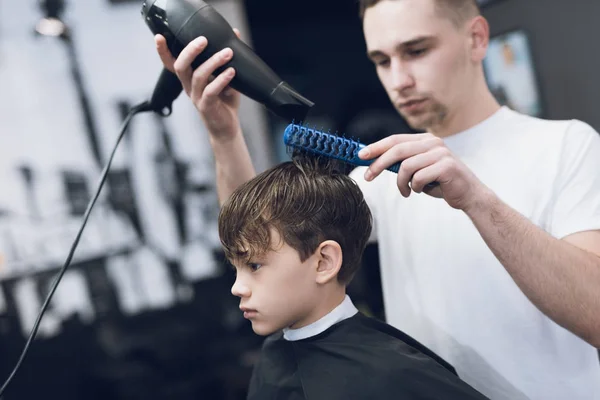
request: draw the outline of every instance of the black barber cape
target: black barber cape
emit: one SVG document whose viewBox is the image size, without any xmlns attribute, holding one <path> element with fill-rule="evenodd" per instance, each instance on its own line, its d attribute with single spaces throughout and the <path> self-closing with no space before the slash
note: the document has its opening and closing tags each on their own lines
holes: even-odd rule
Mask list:
<svg viewBox="0 0 600 400">
<path fill-rule="evenodd" d="M 387 324 L 365 316 L 359 312 L 352 317 L 339 322 L 320 334 L 306 339 L 291 341 L 284 339 L 282 332 L 274 334 L 264 341 L 260 359 L 253 372 L 248 394 L 248 400 L 290 400 L 419 399 L 469 400 L 486 398 L 459 378 L 453 367 L 411 337 Z"/>
</svg>

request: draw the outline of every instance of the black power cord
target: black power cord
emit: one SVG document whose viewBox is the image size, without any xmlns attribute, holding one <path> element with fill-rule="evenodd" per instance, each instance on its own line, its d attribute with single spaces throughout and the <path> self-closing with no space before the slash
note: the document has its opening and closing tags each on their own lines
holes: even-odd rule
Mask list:
<svg viewBox="0 0 600 400">
<path fill-rule="evenodd" d="M 127 130 L 127 128 L 133 116 L 139 113 L 153 110 L 149 102 L 143 102 L 131 108 L 122 125 L 121 130 L 108 160 L 102 172 L 98 186 L 95 194 L 88 204 L 87 208 L 83 217 L 83 221 L 74 241 L 64 264 L 56 277 L 40 311 L 19 359 L 13 370 L 0 389 L 0 397 L 4 392 L 18 371 L 26 356 L 32 342 L 36 335 L 43 316 L 57 288 L 59 283 L 70 264 L 92 209 L 96 202 L 107 177 L 114 156 L 119 145 Z"/>
</svg>

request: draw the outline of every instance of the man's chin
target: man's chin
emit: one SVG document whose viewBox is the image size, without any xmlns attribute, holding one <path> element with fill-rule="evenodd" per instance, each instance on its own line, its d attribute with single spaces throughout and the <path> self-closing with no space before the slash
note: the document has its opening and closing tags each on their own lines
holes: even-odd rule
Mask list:
<svg viewBox="0 0 600 400">
<path fill-rule="evenodd" d="M 430 119 L 421 117 L 405 116 L 403 116 L 406 122 L 412 129 L 417 130 L 421 130 L 425 131 L 426 130 L 431 126 L 430 121 Z"/>
<path fill-rule="evenodd" d="M 430 129 L 433 125 L 435 119 L 431 112 L 425 112 L 417 114 L 407 114 L 401 113 L 401 115 L 410 127 L 415 130 L 419 130 L 426 131 Z"/>
<path fill-rule="evenodd" d="M 429 131 L 443 123 L 447 115 L 447 109 L 440 105 L 434 105 L 424 109 L 419 112 L 411 113 L 411 114 L 400 112 L 400 114 L 411 128 L 418 131 Z"/>
</svg>

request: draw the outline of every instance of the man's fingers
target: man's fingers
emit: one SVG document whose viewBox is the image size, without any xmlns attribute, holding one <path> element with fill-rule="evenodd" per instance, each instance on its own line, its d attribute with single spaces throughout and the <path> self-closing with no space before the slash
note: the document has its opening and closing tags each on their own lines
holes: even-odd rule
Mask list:
<svg viewBox="0 0 600 400">
<path fill-rule="evenodd" d="M 233 30 L 236 35 L 240 40 L 241 38 L 241 31 L 240 33 L 239 29 L 235 28 L 233 28 Z"/>
<path fill-rule="evenodd" d="M 399 169 L 397 179 L 397 185 L 401 193 L 404 197 L 408 197 L 412 189 L 418 192 L 414 186 L 412 181 L 416 173 L 436 163 L 441 158 L 441 152 L 435 149 L 433 150 L 418 154 L 403 161 Z"/>
<path fill-rule="evenodd" d="M 402 141 L 389 148 L 374 161 L 369 167 L 365 175 L 365 179 L 372 180 L 384 170 L 397 162 L 402 162 L 407 159 L 421 153 L 424 153 L 437 146 L 442 140 L 432 136 L 421 136 L 421 140 Z"/>
<path fill-rule="evenodd" d="M 155 43 L 157 51 L 162 62 L 165 68 L 174 73 L 175 72 L 174 67 L 175 59 L 168 48 L 166 40 L 162 35 L 155 35 Z"/>
<path fill-rule="evenodd" d="M 231 60 L 233 56 L 233 52 L 230 48 L 226 48 L 216 53 L 196 69 L 193 74 L 194 90 L 196 92 L 203 92 L 205 88 L 209 83 L 210 76 L 214 74 L 216 69 L 224 65 Z"/>
<path fill-rule="evenodd" d="M 230 67 L 220 74 L 209 84 L 205 87 L 203 95 L 203 102 L 207 105 L 211 104 L 227 87 L 235 75 L 235 70 Z"/>
<path fill-rule="evenodd" d="M 193 71 L 191 65 L 198 55 L 206 48 L 207 42 L 206 37 L 198 37 L 191 42 L 181 51 L 174 64 L 174 68 L 175 72 L 181 81 L 186 93 L 190 93 L 192 82 L 191 83 Z"/>
<path fill-rule="evenodd" d="M 228 86 L 223 91 L 224 96 L 231 97 L 237 94 L 238 92 L 234 89 L 232 87 Z"/>
<path fill-rule="evenodd" d="M 429 195 L 435 197 L 442 198 L 443 194 L 440 186 L 438 182 L 440 181 L 442 175 L 446 169 L 445 163 L 443 162 L 438 162 L 416 172 L 411 181 L 412 190 L 419 194 L 424 191 Z"/>
<path fill-rule="evenodd" d="M 421 140 L 425 137 L 431 135 L 427 134 L 395 134 L 387 137 L 369 145 L 362 149 L 359 153 L 359 157 L 366 160 L 374 158 L 379 156 L 384 153 L 392 147 L 398 144 L 406 142 Z"/>
</svg>

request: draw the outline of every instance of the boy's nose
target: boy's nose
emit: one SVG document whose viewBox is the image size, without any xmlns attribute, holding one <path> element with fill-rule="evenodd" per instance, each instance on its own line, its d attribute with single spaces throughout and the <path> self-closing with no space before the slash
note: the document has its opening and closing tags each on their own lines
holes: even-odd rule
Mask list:
<svg viewBox="0 0 600 400">
<path fill-rule="evenodd" d="M 251 294 L 249 287 L 241 281 L 238 276 L 235 281 L 231 289 L 231 293 L 235 296 L 240 297 L 247 297 Z"/>
</svg>

